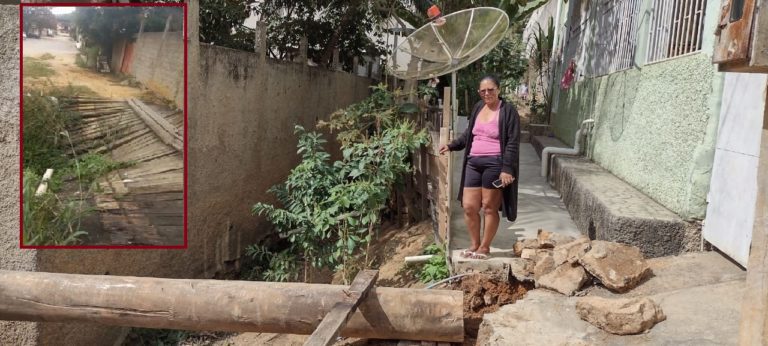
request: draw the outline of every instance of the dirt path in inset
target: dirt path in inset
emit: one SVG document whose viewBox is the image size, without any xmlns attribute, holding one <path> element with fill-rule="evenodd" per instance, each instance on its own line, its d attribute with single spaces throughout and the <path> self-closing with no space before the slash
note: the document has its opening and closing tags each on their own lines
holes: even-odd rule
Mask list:
<svg viewBox="0 0 768 346">
<path fill-rule="evenodd" d="M 140 88 L 119 85 L 119 81 L 112 74 L 100 73 L 80 67 L 75 64 L 76 53 L 54 49 L 47 50 L 44 45 L 51 43 L 59 45 L 72 44 L 68 36 L 58 36 L 53 38 L 37 39 L 28 39 L 24 42 L 26 51 L 23 56 L 38 58 L 47 53 L 53 55 L 54 59 L 40 60 L 50 65 L 55 72 L 52 76 L 41 78 L 24 78 L 24 86 L 40 86 L 40 87 L 76 85 L 85 86 L 100 96 L 113 99 L 122 99 L 140 96 L 143 92 Z"/>
</svg>

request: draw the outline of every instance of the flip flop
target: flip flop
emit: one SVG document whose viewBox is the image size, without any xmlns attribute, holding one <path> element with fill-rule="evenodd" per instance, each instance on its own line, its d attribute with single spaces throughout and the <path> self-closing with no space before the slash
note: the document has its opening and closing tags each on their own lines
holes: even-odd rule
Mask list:
<svg viewBox="0 0 768 346">
<path fill-rule="evenodd" d="M 473 259 L 480 260 L 486 260 L 490 257 L 490 253 L 488 254 L 474 252 L 471 258 Z"/>
<path fill-rule="evenodd" d="M 472 251 L 468 249 L 461 250 L 460 257 L 465 258 L 471 258 L 475 255 L 474 251 Z"/>
</svg>

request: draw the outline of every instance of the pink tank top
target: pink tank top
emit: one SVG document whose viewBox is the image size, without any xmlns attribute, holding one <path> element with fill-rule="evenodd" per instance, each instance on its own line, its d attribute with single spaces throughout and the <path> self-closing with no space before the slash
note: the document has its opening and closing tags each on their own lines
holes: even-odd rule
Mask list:
<svg viewBox="0 0 768 346">
<path fill-rule="evenodd" d="M 501 150 L 499 134 L 499 118 L 500 106 L 494 113 L 493 117 L 490 121 L 483 123 L 478 120 L 475 123 L 472 131 L 473 139 L 470 156 L 495 156 L 501 154 Z"/>
</svg>

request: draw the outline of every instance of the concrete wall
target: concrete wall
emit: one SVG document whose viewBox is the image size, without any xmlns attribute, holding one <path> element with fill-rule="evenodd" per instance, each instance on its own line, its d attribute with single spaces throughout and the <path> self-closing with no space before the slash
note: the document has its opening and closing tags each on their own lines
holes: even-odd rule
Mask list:
<svg viewBox="0 0 768 346">
<path fill-rule="evenodd" d="M 19 100 L 19 12 L 18 5 L 0 5 L 0 75 L 0 270 L 34 270 L 36 266 L 36 257 L 34 251 L 19 249 Z M 33 323 L 0 321 L 0 345 L 30 344 L 35 342 L 37 333 L 37 325 Z"/>
<path fill-rule="evenodd" d="M 165 34 L 161 32 L 146 32 L 139 35 L 133 54 L 133 58 L 130 73 L 146 86 L 161 96 L 174 101 L 178 108 L 183 108 L 184 100 L 184 77 L 183 73 L 184 61 L 183 32 L 169 32 Z"/>
<path fill-rule="evenodd" d="M 218 278 L 235 268 L 248 242 L 262 237 L 268 229 L 266 222 L 250 215 L 250 208 L 255 202 L 272 200 L 264 191 L 284 178 L 297 161 L 293 124 L 300 124 L 308 127 L 331 112 L 367 96 L 370 80 L 346 74 L 314 69 L 299 65 L 267 62 L 258 63 L 255 54 L 216 47 L 199 47 L 196 40 L 190 41 L 189 54 L 190 106 L 188 112 L 189 141 L 188 146 L 188 250 L 19 250 L 18 139 L 18 56 L 18 7 L 0 6 L 0 36 L 11 38 L 0 43 L 0 77 L 3 83 L 0 95 L 0 186 L 0 269 L 106 275 L 144 276 L 175 278 Z M 122 338 L 129 329 L 81 323 L 32 323 L 0 322 L 0 345 L 109 345 Z M 197 37 L 197 2 L 191 2 L 189 10 L 189 36 Z"/>
<path fill-rule="evenodd" d="M 699 52 L 649 64 L 645 63 L 651 0 L 645 0 L 641 4 L 635 67 L 598 78 L 582 78 L 568 90 L 559 92 L 558 109 L 553 118 L 553 128 L 557 137 L 572 146 L 575 132 L 583 119 L 595 118 L 595 130 L 588 146 L 589 154 L 594 161 L 685 219 L 702 219 L 705 213 L 707 192 L 712 165 L 722 86 L 722 76 L 711 63 L 713 32 L 716 24 L 719 1 L 710 1 L 707 5 L 703 36 L 703 49 Z M 596 51 L 597 45 L 604 44 L 585 37 L 571 37 L 582 45 L 581 52 Z M 581 15 L 574 15 L 574 11 L 580 11 L 577 1 L 570 6 L 569 20 L 582 21 Z M 589 21 L 582 32 L 595 32 L 594 23 Z M 566 50 L 565 62 L 575 58 Z M 589 54 L 576 61 L 590 62 Z"/>
<path fill-rule="evenodd" d="M 190 107 L 198 116 L 189 118 L 189 160 L 191 168 L 189 172 L 189 226 L 204 231 L 207 243 L 220 241 L 216 234 L 225 234 L 225 238 L 243 243 L 254 240 L 267 231 L 268 223 L 250 216 L 250 208 L 258 201 L 274 201 L 266 191 L 275 184 L 281 182 L 298 162 L 296 151 L 297 140 L 293 133 L 295 124 L 311 129 L 317 120 L 326 118 L 333 111 L 367 97 L 371 80 L 340 72 L 333 72 L 300 64 L 259 61 L 256 54 L 213 46 L 200 46 L 200 89 Z M 234 248 L 222 248 L 218 255 L 225 261 L 238 256 Z M 213 272 L 219 269 L 210 267 L 205 272 Z"/>
</svg>

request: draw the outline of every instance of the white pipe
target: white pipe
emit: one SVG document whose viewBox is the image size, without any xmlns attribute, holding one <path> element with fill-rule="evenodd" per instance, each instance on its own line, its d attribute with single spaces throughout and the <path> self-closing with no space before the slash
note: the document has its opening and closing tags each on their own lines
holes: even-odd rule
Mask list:
<svg viewBox="0 0 768 346">
<path fill-rule="evenodd" d="M 569 155 L 579 155 L 581 151 L 581 140 L 583 136 L 589 130 L 581 128 L 586 124 L 590 124 L 594 123 L 594 119 L 587 119 L 582 122 L 580 127 L 577 131 L 575 135 L 575 143 L 574 148 L 548 147 L 543 149 L 541 157 L 542 161 L 541 176 L 543 177 L 547 177 L 549 172 L 549 168 L 550 154 Z"/>
<path fill-rule="evenodd" d="M 436 255 L 419 255 L 417 256 L 406 256 L 405 259 L 405 263 L 420 263 L 429 261 L 431 258 L 435 256 Z"/>
<path fill-rule="evenodd" d="M 45 172 L 37 189 L 35 195 L 38 196 L 45 194 L 47 191 L 48 186 L 48 182 L 52 176 L 54 170 L 49 168 Z"/>
</svg>

